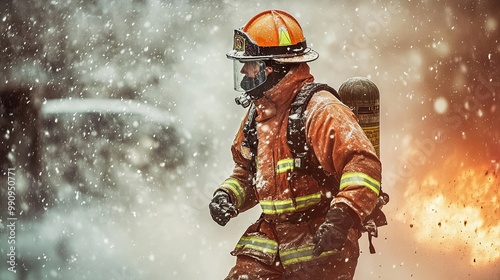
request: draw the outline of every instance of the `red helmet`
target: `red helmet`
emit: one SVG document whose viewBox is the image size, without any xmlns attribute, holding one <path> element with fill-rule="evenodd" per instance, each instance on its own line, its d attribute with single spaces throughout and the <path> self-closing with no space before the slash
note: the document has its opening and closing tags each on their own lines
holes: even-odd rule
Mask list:
<svg viewBox="0 0 500 280">
<path fill-rule="evenodd" d="M 253 17 L 243 28 L 235 29 L 233 50 L 226 54 L 228 58 L 241 61 L 258 60 L 273 60 L 282 63 L 293 63 L 308 62 L 316 60 L 319 56 L 317 52 L 307 47 L 306 40 L 303 34 L 302 28 L 295 18 L 286 12 L 278 10 L 269 10 L 260 13 Z"/>
</svg>

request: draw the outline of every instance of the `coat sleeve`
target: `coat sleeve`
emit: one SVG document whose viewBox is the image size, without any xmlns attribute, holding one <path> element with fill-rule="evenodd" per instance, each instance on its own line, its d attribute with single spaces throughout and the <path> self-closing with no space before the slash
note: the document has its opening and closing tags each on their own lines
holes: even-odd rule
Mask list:
<svg viewBox="0 0 500 280">
<path fill-rule="evenodd" d="M 333 200 L 331 204 L 344 203 L 354 210 L 362 222 L 375 208 L 380 189 L 381 175 L 381 163 L 371 143 L 360 126 L 354 113 L 337 99 L 327 92 L 317 92 L 307 107 L 306 124 L 307 139 L 321 165 L 328 173 L 333 174 L 340 180 L 339 192 Z"/>
<path fill-rule="evenodd" d="M 217 190 L 217 191 L 222 190 L 229 194 L 231 201 L 236 207 L 239 212 L 243 212 L 255 206 L 258 202 L 252 182 L 253 174 L 250 170 L 250 161 L 249 157 L 250 153 L 248 149 L 241 146 L 244 138 L 243 131 L 243 127 L 246 117 L 240 126 L 231 147 L 232 156 L 235 164 L 232 175 L 223 182 Z"/>
</svg>

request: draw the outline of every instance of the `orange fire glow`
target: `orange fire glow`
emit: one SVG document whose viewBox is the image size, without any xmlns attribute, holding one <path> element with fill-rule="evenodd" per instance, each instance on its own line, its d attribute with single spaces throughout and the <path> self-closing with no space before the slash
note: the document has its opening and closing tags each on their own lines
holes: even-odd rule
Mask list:
<svg viewBox="0 0 500 280">
<path fill-rule="evenodd" d="M 445 160 L 441 168 L 437 168 L 410 180 L 404 196 L 405 201 L 396 219 L 409 225 L 415 232 L 416 241 L 431 246 L 445 252 L 463 252 L 472 265 L 488 265 L 500 260 L 500 207 L 499 198 L 500 192 L 499 163 L 487 163 L 480 165 L 476 163 L 474 166 L 464 162 L 459 154 L 455 153 Z"/>
</svg>

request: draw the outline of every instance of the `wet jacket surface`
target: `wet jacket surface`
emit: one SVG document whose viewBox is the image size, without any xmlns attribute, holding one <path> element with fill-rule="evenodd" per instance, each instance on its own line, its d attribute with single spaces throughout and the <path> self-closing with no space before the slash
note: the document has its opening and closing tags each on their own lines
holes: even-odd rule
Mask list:
<svg viewBox="0 0 500 280">
<path fill-rule="evenodd" d="M 228 193 L 240 213 L 260 204 L 264 215 L 247 230 L 233 252 L 234 256 L 241 254 L 254 257 L 265 263 L 272 264 L 279 260 L 285 271 L 293 271 L 309 265 L 348 258 L 358 259 L 359 251 L 357 240 L 361 234 L 358 229 L 352 229 L 349 234 L 349 240 L 341 252 L 325 252 L 319 257 L 313 257 L 311 253 L 313 245 L 312 238 L 318 227 L 324 220 L 324 215 L 330 206 L 336 203 L 344 203 L 353 209 L 361 221 L 372 212 L 376 204 L 381 178 L 381 165 L 370 142 L 364 134 L 351 110 L 330 93 L 325 91 L 316 92 L 307 106 L 305 128 L 308 147 L 312 149 L 314 157 L 311 161 L 321 166 L 327 174 L 334 175 L 340 185 L 326 185 L 321 184 L 310 174 L 301 170 L 295 170 L 290 163 L 293 157 L 287 142 L 287 128 L 290 106 L 295 96 L 304 84 L 315 81 L 306 63 L 296 66 L 274 87 L 265 93 L 264 97 L 254 101 L 258 113 L 256 120 L 259 143 L 256 158 L 257 171 L 253 174 L 250 168 L 250 150 L 242 145 L 244 137 L 242 130 L 246 117 L 239 128 L 232 146 L 232 153 L 235 165 L 232 175 L 218 188 Z M 298 221 L 290 222 L 285 218 L 304 212 L 315 213 Z"/>
</svg>

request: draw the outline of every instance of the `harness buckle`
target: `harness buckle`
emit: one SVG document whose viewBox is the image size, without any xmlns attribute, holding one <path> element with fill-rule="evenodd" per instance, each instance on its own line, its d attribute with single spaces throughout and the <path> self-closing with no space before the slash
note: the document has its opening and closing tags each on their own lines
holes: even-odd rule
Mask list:
<svg viewBox="0 0 500 280">
<path fill-rule="evenodd" d="M 306 159 L 307 153 L 305 152 L 302 153 L 298 153 L 295 158 L 294 156 L 293 162 L 294 168 L 295 169 L 297 169 L 302 170 L 306 168 Z"/>
</svg>

